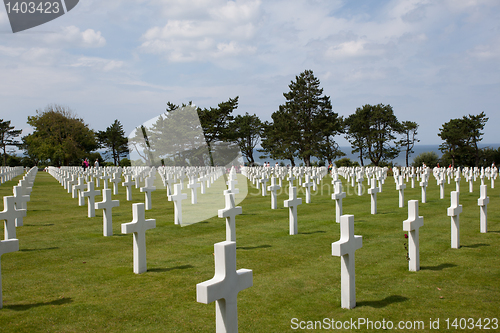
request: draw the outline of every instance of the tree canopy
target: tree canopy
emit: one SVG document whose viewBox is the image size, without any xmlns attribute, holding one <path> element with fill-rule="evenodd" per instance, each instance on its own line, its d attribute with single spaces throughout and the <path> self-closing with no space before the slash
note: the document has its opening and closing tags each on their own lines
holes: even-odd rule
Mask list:
<svg viewBox="0 0 500 333">
<path fill-rule="evenodd" d="M 398 146 L 405 147 L 405 156 L 406 158 L 405 160 L 407 168 L 409 165 L 409 158 L 410 154 L 414 153 L 413 149 L 415 142 L 421 141 L 416 137 L 418 128 L 418 124 L 416 122 L 408 121 L 403 121 L 400 125 L 400 132 L 403 136 L 401 140 L 397 142 Z"/>
<path fill-rule="evenodd" d="M 24 146 L 27 154 L 37 163 L 41 161 L 50 163 L 57 166 L 66 165 L 80 165 L 83 158 L 98 147 L 95 134 L 83 120 L 75 116 L 69 108 L 64 107 L 57 105 L 49 105 L 42 111 L 36 110 L 37 116 L 28 116 L 28 124 L 34 128 L 33 133 L 23 137 Z"/>
<path fill-rule="evenodd" d="M 395 158 L 399 155 L 398 145 L 394 140 L 396 139 L 395 135 L 401 131 L 400 123 L 398 121 L 391 106 L 382 104 L 372 105 L 367 104 L 357 109 L 355 113 L 350 115 L 346 120 L 346 127 L 347 137 L 353 148 L 353 153 L 358 152 L 363 166 L 363 157 L 368 158 L 376 167 L 382 162 L 386 162 Z"/>
<path fill-rule="evenodd" d="M 482 139 L 482 131 L 488 119 L 483 111 L 478 115 L 470 115 L 459 118 L 452 119 L 448 122 L 444 123 L 440 129 L 438 135 L 443 141 L 439 149 L 444 153 L 443 158 L 450 158 L 452 166 L 459 165 L 472 165 L 479 166 L 479 164 L 481 153 L 478 144 Z"/>
<path fill-rule="evenodd" d="M 114 165 L 118 166 L 120 161 L 120 157 L 124 157 L 128 155 L 128 140 L 123 129 L 123 125 L 116 118 L 112 125 L 108 126 L 105 131 L 100 131 L 96 134 L 100 145 L 102 148 L 106 148 L 107 152 L 110 153 L 113 160 Z"/>
<path fill-rule="evenodd" d="M 0 146 L 3 151 L 3 158 L 2 165 L 5 166 L 7 165 L 7 152 L 6 150 L 7 146 L 20 146 L 21 142 L 16 139 L 22 132 L 22 130 L 15 130 L 15 127 L 10 125 L 12 121 L 5 121 L 2 119 L 0 119 Z"/>
<path fill-rule="evenodd" d="M 229 132 L 230 140 L 237 143 L 243 156 L 247 159 L 247 162 L 252 166 L 255 162 L 253 152 L 259 142 L 263 129 L 263 124 L 256 114 L 251 115 L 247 113 L 244 115 L 238 115 L 234 117 L 234 121 L 229 124 Z"/>
<path fill-rule="evenodd" d="M 314 75 L 312 70 L 305 70 L 289 84 L 289 92 L 283 94 L 286 100 L 285 105 L 280 105 L 278 111 L 272 114 L 273 123 L 266 124 L 264 131 L 262 146 L 264 151 L 273 157 L 288 158 L 293 162 L 294 156 L 302 159 L 307 167 L 311 165 L 311 157 L 326 158 L 331 159 L 338 155 L 338 147 L 332 138 L 341 130 L 341 121 L 337 114 L 333 112 L 329 96 L 323 95 L 323 90 L 320 86 L 320 81 Z M 276 146 L 280 144 L 284 145 L 282 149 Z"/>
</svg>

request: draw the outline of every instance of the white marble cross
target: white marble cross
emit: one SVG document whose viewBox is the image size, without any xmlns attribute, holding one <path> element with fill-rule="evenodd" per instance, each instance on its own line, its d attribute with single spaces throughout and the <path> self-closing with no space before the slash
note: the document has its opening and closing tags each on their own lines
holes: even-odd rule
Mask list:
<svg viewBox="0 0 500 333">
<path fill-rule="evenodd" d="M 451 217 L 451 248 L 459 249 L 460 245 L 460 241 L 459 220 L 459 215 L 462 211 L 462 205 L 459 205 L 459 192 L 453 191 L 451 193 L 451 206 L 447 210 L 447 215 Z"/>
<path fill-rule="evenodd" d="M 469 180 L 469 192 L 472 193 L 473 191 L 473 177 L 472 172 L 473 172 L 471 168 L 469 175 L 468 182 Z"/>
<path fill-rule="evenodd" d="M 455 175 L 455 178 L 454 178 L 456 185 L 456 191 L 459 192 L 460 192 L 460 182 L 461 178 L 460 176 L 460 172 L 458 169 Z"/>
<path fill-rule="evenodd" d="M 379 193 L 383 192 L 382 191 L 382 187 L 383 181 L 384 179 L 381 171 L 379 171 L 376 177 L 378 183 Z"/>
<path fill-rule="evenodd" d="M 111 180 L 111 181 L 113 184 L 113 194 L 116 195 L 118 194 L 118 185 L 121 181 L 121 176 L 119 172 L 115 172 L 114 174 L 113 172 L 113 176 Z"/>
<path fill-rule="evenodd" d="M 284 202 L 284 206 L 289 208 L 289 234 L 291 235 L 295 235 L 298 233 L 297 212 L 297 206 L 302 204 L 302 200 L 301 198 L 297 198 L 297 188 L 295 187 L 289 187 L 289 200 L 285 200 Z"/>
<path fill-rule="evenodd" d="M 307 203 L 311 203 L 311 187 L 313 184 L 313 182 L 311 182 L 310 177 L 307 173 L 305 176 L 305 182 L 302 183 L 302 186 L 305 187 L 306 191 L 306 198 L 305 202 Z"/>
<path fill-rule="evenodd" d="M 145 219 L 145 207 L 144 203 L 136 203 L 132 205 L 133 215 L 133 221 L 128 223 L 121 224 L 121 233 L 126 234 L 133 233 L 133 273 L 140 274 L 147 271 L 146 250 L 146 244 L 145 231 L 151 229 L 156 228 L 156 219 Z"/>
<path fill-rule="evenodd" d="M 206 181 L 210 179 L 209 178 L 207 175 L 203 174 L 198 178 L 199 183 L 200 181 L 201 189 L 201 194 L 205 194 L 206 192 Z"/>
<path fill-rule="evenodd" d="M 426 203 L 426 188 L 428 184 L 427 179 L 425 175 L 422 176 L 422 181 L 420 182 L 421 190 L 421 199 L 422 203 Z"/>
<path fill-rule="evenodd" d="M 95 187 L 100 187 L 100 172 L 99 170 L 95 170 L 93 174 L 91 174 L 91 176 L 90 180 L 95 179 Z"/>
<path fill-rule="evenodd" d="M 190 190 L 191 188 L 191 202 L 192 204 L 196 204 L 197 202 L 197 188 L 201 187 L 200 186 L 200 184 L 196 181 L 196 177 L 190 177 L 189 180 L 189 182 L 187 186 Z"/>
<path fill-rule="evenodd" d="M 445 193 L 445 187 L 444 189 L 445 182 L 445 178 L 444 173 L 440 173 L 438 177 L 438 184 L 440 187 L 440 199 L 444 199 Z"/>
<path fill-rule="evenodd" d="M 360 171 L 357 173 L 357 177 L 356 181 L 358 182 L 358 196 L 361 196 L 363 191 L 363 186 L 362 182 L 364 181 L 363 173 L 364 172 Z"/>
<path fill-rule="evenodd" d="M 480 197 L 478 200 L 478 206 L 480 206 L 480 232 L 483 233 L 487 233 L 487 206 L 489 202 L 489 198 L 487 195 L 487 185 L 481 185 L 480 188 Z"/>
<path fill-rule="evenodd" d="M 87 191 L 84 191 L 82 195 L 83 197 L 87 197 L 88 211 L 88 218 L 95 217 L 95 196 L 100 194 L 100 191 L 94 189 L 94 182 L 91 181 L 87 183 Z"/>
<path fill-rule="evenodd" d="M 262 196 L 266 196 L 267 192 L 266 194 L 266 190 L 267 182 L 270 180 L 266 177 L 268 176 L 264 173 L 262 176 L 262 180 L 261 178 L 259 181 L 262 185 Z"/>
<path fill-rule="evenodd" d="M 103 182 L 103 187 L 104 189 L 108 189 L 108 180 L 112 178 L 111 177 L 110 175 L 105 172 L 107 171 L 103 171 L 103 175 L 101 176 L 100 177 L 100 178 Z M 99 185 L 96 186 L 99 187 Z"/>
<path fill-rule="evenodd" d="M 149 211 L 152 207 L 151 196 L 151 192 L 155 191 L 157 187 L 153 186 L 154 182 L 154 181 L 153 177 L 152 177 L 147 176 L 145 180 L 145 186 L 141 188 L 140 187 L 140 192 L 144 192 L 145 194 L 145 209 Z"/>
<path fill-rule="evenodd" d="M 290 169 L 289 177 L 288 175 L 287 179 L 289 182 L 289 187 L 293 187 L 295 178 L 293 175 L 293 174 Z"/>
<path fill-rule="evenodd" d="M 237 178 L 237 176 L 234 170 L 234 168 L 232 168 L 230 173 L 229 175 L 229 179 L 227 182 L 228 190 L 232 192 L 230 193 L 237 194 L 239 193 L 239 189 L 238 189 L 234 186 L 238 183 Z"/>
<path fill-rule="evenodd" d="M 78 204 L 79 206 L 83 206 L 85 203 L 85 198 L 83 197 L 83 193 L 87 186 L 86 186 L 84 181 L 84 177 L 80 177 L 78 178 L 78 182 L 77 184 L 73 186 L 73 190 L 72 197 L 74 198 L 78 198 Z"/>
<path fill-rule="evenodd" d="M 218 210 L 218 217 L 222 218 L 226 218 L 226 241 L 236 242 L 235 217 L 237 215 L 242 214 L 242 207 L 238 206 L 235 206 L 235 202 L 234 195 L 230 190 L 224 190 L 225 200 L 226 207 L 223 209 Z"/>
<path fill-rule="evenodd" d="M 184 171 L 182 169 L 179 175 L 180 182 L 181 186 L 181 190 L 184 189 L 184 180 L 186 177 L 186 175 Z"/>
<path fill-rule="evenodd" d="M 406 184 L 404 182 L 403 177 L 401 174 L 398 178 L 399 180 L 397 183 L 396 188 L 399 192 L 399 206 L 400 208 L 404 207 L 404 189 L 406 188 Z"/>
<path fill-rule="evenodd" d="M 207 304 L 216 301 L 216 333 L 229 333 L 238 332 L 237 296 L 240 291 L 252 287 L 253 283 L 253 270 L 243 269 L 236 270 L 236 242 L 227 241 L 214 244 L 215 266 L 215 274 L 213 278 L 196 285 L 197 302 Z"/>
<path fill-rule="evenodd" d="M 281 189 L 281 186 L 277 184 L 276 183 L 276 177 L 272 176 L 274 177 L 271 177 L 271 185 L 267 187 L 267 190 L 270 191 L 271 195 L 271 209 L 277 209 L 277 190 Z"/>
<path fill-rule="evenodd" d="M 419 250 L 419 228 L 423 226 L 423 217 L 419 215 L 418 200 L 410 200 L 408 203 L 408 219 L 403 222 L 403 230 L 408 232 L 408 238 L 409 264 L 409 271 L 420 271 Z"/>
<path fill-rule="evenodd" d="M 103 236 L 113 236 L 112 225 L 112 208 L 119 206 L 119 200 L 112 200 L 111 189 L 103 189 L 103 202 L 95 202 L 95 209 L 103 209 Z"/>
<path fill-rule="evenodd" d="M 0 220 L 4 220 L 4 240 L 11 239 L 16 239 L 16 219 L 26 216 L 26 209 L 16 209 L 15 204 L 15 198 L 12 196 L 4 196 L 3 198 L 4 210 L 0 212 Z"/>
<path fill-rule="evenodd" d="M 75 175 L 73 173 L 69 178 L 66 184 L 67 193 L 72 193 L 73 186 L 77 184 L 77 180 Z"/>
<path fill-rule="evenodd" d="M 174 224 L 179 225 L 183 224 L 182 223 L 182 200 L 187 199 L 187 194 L 183 193 L 182 194 L 181 185 L 179 184 L 175 184 L 174 187 L 174 194 L 168 196 L 168 201 L 173 201 L 174 203 Z"/>
<path fill-rule="evenodd" d="M 416 176 L 415 172 L 414 167 L 412 167 L 410 175 L 411 179 L 411 188 L 414 188 L 415 186 L 415 180 Z"/>
<path fill-rule="evenodd" d="M 368 194 L 370 194 L 371 198 L 371 214 L 377 214 L 377 194 L 379 191 L 379 189 L 376 185 L 376 180 L 377 179 L 373 178 L 371 180 L 371 187 L 372 188 L 368 189 Z"/>
<path fill-rule="evenodd" d="M 132 199 L 132 187 L 134 184 L 134 183 L 131 178 L 131 175 L 126 175 L 125 178 L 125 182 L 122 183 L 122 186 L 126 187 L 126 199 L 127 201 L 131 201 Z"/>
<path fill-rule="evenodd" d="M 23 194 L 26 195 L 30 195 L 32 191 L 32 187 L 30 187 L 28 181 L 23 179 L 21 180 L 19 180 L 19 186 L 21 186 L 23 190 Z"/>
<path fill-rule="evenodd" d="M 27 210 L 27 202 L 30 201 L 30 195 L 23 195 L 22 192 L 22 187 L 18 186 L 14 186 L 13 189 L 13 193 L 15 208 L 18 210 L 22 209 Z M 16 227 L 18 227 L 23 226 L 23 217 L 17 217 L 15 223 Z"/>
<path fill-rule="evenodd" d="M 356 306 L 355 277 L 355 259 L 354 255 L 356 250 L 362 247 L 362 236 L 354 235 L 354 215 L 342 215 L 340 226 L 341 237 L 339 241 L 332 243 L 332 255 L 341 257 L 341 308 L 351 309 Z"/>
<path fill-rule="evenodd" d="M 135 188 L 138 189 L 140 188 L 141 176 L 141 174 L 139 173 L 137 173 L 133 175 L 133 177 L 135 184 Z"/>
<path fill-rule="evenodd" d="M 339 223 L 341 218 L 342 212 L 342 199 L 346 197 L 346 193 L 342 191 L 342 184 L 340 180 L 336 180 L 334 186 L 334 192 L 332 195 L 332 200 L 335 200 L 336 206 L 336 222 Z"/>
<path fill-rule="evenodd" d="M 18 239 L 8 239 L 6 240 L 0 241 L 0 259 L 3 254 L 19 251 L 19 243 Z M 0 263 L 0 309 L 3 308 L 2 286 L 1 265 L 1 261 Z"/>
</svg>

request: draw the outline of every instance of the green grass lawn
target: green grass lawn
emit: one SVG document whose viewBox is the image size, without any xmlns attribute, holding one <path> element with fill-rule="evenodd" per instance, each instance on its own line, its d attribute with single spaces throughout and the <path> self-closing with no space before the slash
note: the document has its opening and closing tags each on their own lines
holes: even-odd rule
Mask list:
<svg viewBox="0 0 500 333">
<path fill-rule="evenodd" d="M 263 197 L 249 181 L 249 194 L 241 204 L 244 213 L 236 217 L 237 235 L 237 268 L 253 269 L 253 287 L 238 293 L 239 332 L 292 332 L 292 321 L 322 321 L 327 318 L 337 321 L 356 321 L 361 318 L 375 322 L 424 321 L 424 331 L 429 331 L 429 321 L 439 319 L 440 331 L 446 331 L 448 317 L 450 326 L 455 318 L 475 319 L 500 318 L 500 180 L 495 189 L 488 189 L 488 234 L 479 233 L 479 179 L 472 194 L 468 192 L 468 184 L 462 180 L 460 202 L 464 209 L 460 217 L 460 249 L 450 249 L 450 219 L 446 213 L 455 184 L 446 185 L 446 198 L 439 200 L 439 189 L 433 177 L 429 182 L 426 204 L 420 203 L 420 215 L 424 217 L 424 225 L 420 230 L 420 272 L 409 272 L 405 256 L 403 222 L 408 216 L 407 208 L 398 208 L 398 194 L 392 177 L 388 178 L 378 198 L 378 215 L 370 215 L 370 195 L 357 196 L 344 181 L 344 190 L 348 193 L 343 205 L 344 214 L 355 215 L 355 234 L 363 236 L 363 247 L 356 251 L 356 309 L 342 310 L 340 299 L 340 258 L 331 256 L 331 243 L 339 240 L 339 224 L 335 223 L 335 204 L 331 197 L 331 178 L 327 177 L 312 196 L 312 203 L 298 206 L 298 235 L 289 236 L 288 211 L 282 205 L 289 195 L 280 193 L 277 210 L 270 210 L 270 196 Z M 217 217 L 186 227 L 173 225 L 173 203 L 167 200 L 166 190 L 160 188 L 152 194 L 152 209 L 146 212 L 146 218 L 156 219 L 156 228 L 146 232 L 148 272 L 138 275 L 132 272 L 132 235 L 121 235 L 120 224 L 132 221 L 131 203 L 144 202 L 144 194 L 133 188 L 133 202 L 126 202 L 124 187 L 114 199 L 120 199 L 120 206 L 113 209 L 113 237 L 102 237 L 102 210 L 96 210 L 96 218 L 87 218 L 87 206 L 80 207 L 54 178 L 47 173 L 38 172 L 23 226 L 16 229 L 21 251 L 2 255 L 3 308 L 0 312 L 0 332 L 215 332 L 215 305 L 196 303 L 196 284 L 212 278 L 214 274 L 214 244 L 225 240 L 225 220 Z M 12 195 L 12 186 L 17 184 L 19 177 L 0 186 L 0 196 Z M 411 189 L 408 182 L 404 200 L 420 199 L 420 188 Z M 189 196 L 183 203 L 185 211 L 191 207 Z M 219 208 L 224 208 L 224 199 L 221 195 Z M 366 327 L 358 327 L 357 331 L 367 331 Z M 304 192 L 299 192 L 299 197 L 305 198 Z"/>
</svg>

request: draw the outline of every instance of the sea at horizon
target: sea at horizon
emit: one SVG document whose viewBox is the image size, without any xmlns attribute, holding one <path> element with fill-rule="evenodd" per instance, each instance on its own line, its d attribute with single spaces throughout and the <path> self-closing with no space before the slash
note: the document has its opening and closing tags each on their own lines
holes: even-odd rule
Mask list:
<svg viewBox="0 0 500 333">
<path fill-rule="evenodd" d="M 413 149 L 414 153 L 409 156 L 409 165 L 411 166 L 413 159 L 420 154 L 425 152 L 429 152 L 433 151 L 440 157 L 442 156 L 442 152 L 439 149 L 439 145 L 420 145 L 416 144 Z M 254 148 L 254 159 L 257 164 L 261 165 L 265 162 L 269 162 L 273 166 L 277 161 L 278 163 L 282 162 L 286 165 L 290 165 L 290 160 L 272 160 L 268 158 L 260 158 L 264 155 L 258 152 Z M 358 156 L 351 153 L 352 149 L 350 146 L 343 146 L 339 147 L 341 151 L 345 153 L 347 158 L 349 158 L 354 161 L 360 162 Z M 406 158 L 405 153 L 403 150 L 393 161 L 394 165 L 401 166 L 406 166 Z M 500 147 L 500 144 L 490 144 L 482 143 L 478 145 L 481 148 L 489 147 L 495 149 Z M 297 159 L 295 159 L 296 166 L 300 165 L 304 161 Z M 370 160 L 364 159 L 365 165 L 370 164 Z M 317 158 L 313 158 L 310 160 L 314 161 L 318 160 Z"/>
</svg>

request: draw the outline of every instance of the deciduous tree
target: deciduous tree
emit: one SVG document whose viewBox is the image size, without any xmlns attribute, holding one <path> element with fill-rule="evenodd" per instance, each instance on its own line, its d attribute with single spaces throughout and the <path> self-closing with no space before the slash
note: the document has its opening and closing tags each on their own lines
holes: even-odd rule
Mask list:
<svg viewBox="0 0 500 333">
<path fill-rule="evenodd" d="M 0 118 L 0 146 L 3 151 L 3 166 L 7 166 L 7 146 L 20 146 L 21 142 L 16 139 L 20 134 L 23 130 L 15 130 L 15 127 L 10 125 L 11 121 L 10 120 L 6 121 Z"/>
<path fill-rule="evenodd" d="M 28 124 L 34 128 L 33 133 L 24 137 L 23 138 L 26 154 L 37 161 L 45 161 L 55 166 L 68 165 L 80 165 L 83 158 L 98 147 L 94 132 L 89 127 L 82 119 L 75 116 L 69 108 L 56 105 L 49 105 L 42 111 L 36 110 L 37 116 L 28 116 Z"/>
<path fill-rule="evenodd" d="M 454 166 L 458 164 L 472 166 L 473 165 L 478 166 L 480 159 L 480 151 L 478 144 L 482 139 L 482 131 L 488 119 L 483 111 L 478 115 L 473 115 L 463 116 L 462 118 L 450 119 L 450 121 L 443 124 L 438 135 L 443 141 L 439 148 L 444 154 L 443 156 L 451 158 L 452 166 Z"/>
<path fill-rule="evenodd" d="M 255 163 L 253 152 L 260 139 L 263 129 L 263 124 L 256 114 L 251 115 L 247 113 L 244 115 L 237 115 L 234 119 L 234 121 L 230 123 L 229 128 L 230 137 L 231 141 L 237 142 L 241 152 L 251 166 Z"/>
<path fill-rule="evenodd" d="M 361 157 L 369 158 L 372 163 L 377 166 L 382 162 L 387 162 L 397 157 L 399 153 L 398 145 L 394 140 L 396 139 L 395 134 L 399 133 L 400 129 L 400 125 L 390 105 L 382 105 L 384 104 L 372 105 L 367 104 L 360 108 L 357 108 L 355 113 L 348 117 L 346 121 L 347 129 L 347 136 L 353 148 L 353 153 L 358 151 Z"/>
</svg>

